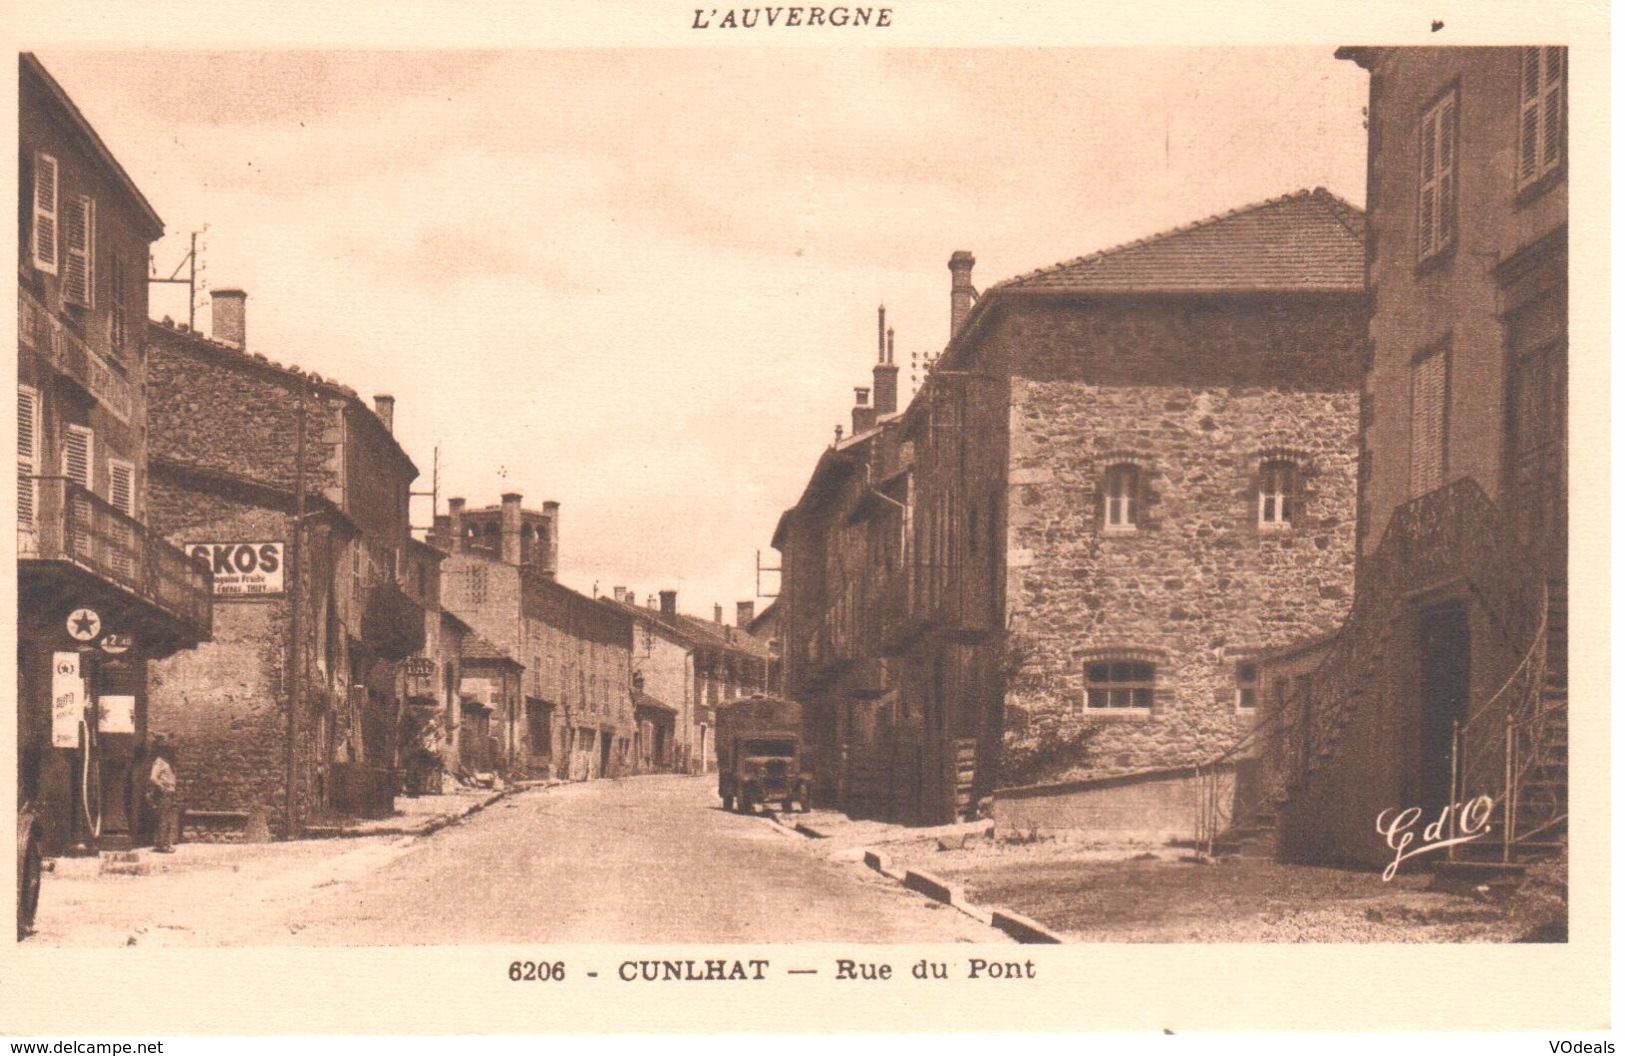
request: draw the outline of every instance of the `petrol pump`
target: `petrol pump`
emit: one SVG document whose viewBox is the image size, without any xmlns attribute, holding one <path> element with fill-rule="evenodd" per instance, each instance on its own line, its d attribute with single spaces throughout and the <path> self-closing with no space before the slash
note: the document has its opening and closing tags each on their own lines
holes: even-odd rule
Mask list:
<svg viewBox="0 0 1625 1056">
<path fill-rule="evenodd" d="M 104 632 L 100 615 L 89 608 L 77 608 L 68 616 L 67 630 L 74 647 L 54 651 L 52 659 L 51 712 L 51 746 L 67 759 L 72 812 L 67 852 L 90 855 L 108 843 L 129 846 L 136 834 L 135 805 L 130 794 L 138 744 L 137 702 L 142 680 L 137 666 L 124 658 L 131 644 L 127 636 Z"/>
</svg>

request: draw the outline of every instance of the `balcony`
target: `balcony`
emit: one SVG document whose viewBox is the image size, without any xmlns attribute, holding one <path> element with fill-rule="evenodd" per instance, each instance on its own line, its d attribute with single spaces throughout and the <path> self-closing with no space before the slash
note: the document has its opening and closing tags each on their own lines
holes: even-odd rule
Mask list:
<svg viewBox="0 0 1625 1056">
<path fill-rule="evenodd" d="M 180 550 L 149 534 L 144 525 L 73 482 L 61 477 L 32 477 L 22 482 L 25 489 L 32 487 L 32 518 L 19 511 L 18 554 L 23 587 L 18 604 L 26 616 L 31 600 L 66 595 L 76 600 L 86 595 L 84 576 L 93 579 L 92 591 L 104 595 L 95 604 L 111 609 L 103 618 L 117 613 L 147 641 L 140 643 L 149 656 L 169 645 L 179 649 L 209 638 L 212 630 L 212 577 L 194 566 Z"/>
<path fill-rule="evenodd" d="M 131 423 L 136 403 L 134 387 L 118 368 L 44 308 L 27 290 L 19 287 L 18 337 L 20 346 L 31 350 L 51 365 L 57 372 L 70 379 L 93 396 L 111 413 L 125 423 Z"/>
</svg>

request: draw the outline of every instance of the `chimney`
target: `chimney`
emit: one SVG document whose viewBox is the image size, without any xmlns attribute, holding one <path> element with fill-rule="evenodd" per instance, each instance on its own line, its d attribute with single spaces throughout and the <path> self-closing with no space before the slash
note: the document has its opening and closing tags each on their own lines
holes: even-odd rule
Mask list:
<svg viewBox="0 0 1625 1056">
<path fill-rule="evenodd" d="M 975 259 L 970 251 L 958 250 L 953 253 L 948 264 L 952 275 L 951 296 L 951 324 L 950 337 L 957 334 L 978 298 L 971 280 Z"/>
<path fill-rule="evenodd" d="M 521 532 L 522 523 L 521 510 L 522 494 L 509 492 L 501 495 L 500 526 L 500 554 L 503 562 L 512 565 L 519 565 L 522 559 Z"/>
<path fill-rule="evenodd" d="M 212 289 L 211 327 L 213 339 L 241 350 L 246 348 L 246 292 L 240 289 Z"/>
<path fill-rule="evenodd" d="M 550 579 L 556 579 L 559 567 L 560 509 L 558 501 L 544 501 L 542 509 L 547 526 L 546 550 L 542 560 L 541 572 Z"/>
<path fill-rule="evenodd" d="M 615 586 L 612 588 L 613 598 L 617 603 L 624 603 L 626 600 L 626 588 L 622 586 Z"/>
<path fill-rule="evenodd" d="M 738 601 L 736 605 L 736 625 L 741 629 L 748 630 L 749 624 L 754 620 L 754 601 Z"/>
<path fill-rule="evenodd" d="M 897 389 L 898 369 L 893 361 L 894 333 L 893 329 L 886 329 L 881 337 L 877 363 L 873 370 L 873 408 L 876 419 L 895 413 L 897 409 Z M 883 305 L 880 311 L 880 322 L 884 325 L 884 310 Z"/>
<path fill-rule="evenodd" d="M 677 615 L 676 604 L 677 592 L 673 590 L 661 590 L 659 594 L 661 615 L 668 620 L 675 620 Z"/>
<path fill-rule="evenodd" d="M 448 552 L 451 548 L 450 516 L 445 514 L 435 514 L 434 519 L 434 526 L 431 533 L 430 543 L 437 548 Z"/>
<path fill-rule="evenodd" d="M 465 549 L 466 544 L 463 520 L 463 514 L 466 502 L 464 498 L 456 497 L 448 499 L 448 519 L 450 539 L 450 552 L 459 553 Z"/>
<path fill-rule="evenodd" d="M 395 399 L 392 395 L 380 394 L 374 396 L 374 405 L 375 413 L 387 431 L 393 435 L 393 419 Z"/>
<path fill-rule="evenodd" d="M 863 387 L 855 387 L 855 402 L 852 412 L 852 435 L 856 436 L 873 428 L 875 423 L 875 409 L 869 405 L 870 389 Z"/>
<path fill-rule="evenodd" d="M 720 603 L 714 604 L 714 623 L 719 626 L 721 626 L 723 622 L 722 617 L 723 609 Z"/>
</svg>

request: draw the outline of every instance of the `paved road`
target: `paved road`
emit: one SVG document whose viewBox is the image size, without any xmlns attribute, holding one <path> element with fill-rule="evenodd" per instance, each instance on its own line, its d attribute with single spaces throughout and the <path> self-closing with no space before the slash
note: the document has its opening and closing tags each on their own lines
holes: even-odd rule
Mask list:
<svg viewBox="0 0 1625 1056">
<path fill-rule="evenodd" d="M 414 944 L 545 942 L 889 942 L 1009 941 L 1002 934 L 885 880 L 857 863 L 828 861 L 766 818 L 746 818 L 721 811 L 711 778 L 655 776 L 569 785 L 521 793 L 419 843 L 381 867 L 313 892 L 312 899 L 291 912 L 278 938 L 293 943 Z"/>
</svg>

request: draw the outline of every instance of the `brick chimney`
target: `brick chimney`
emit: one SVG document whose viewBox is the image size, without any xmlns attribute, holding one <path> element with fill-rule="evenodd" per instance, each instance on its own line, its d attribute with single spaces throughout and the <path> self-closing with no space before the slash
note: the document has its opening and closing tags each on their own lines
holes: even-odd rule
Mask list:
<svg viewBox="0 0 1625 1056">
<path fill-rule="evenodd" d="M 246 349 L 246 292 L 240 289 L 216 289 L 211 291 L 212 304 L 211 315 L 212 339 L 239 349 Z"/>
<path fill-rule="evenodd" d="M 876 419 L 895 413 L 897 409 L 897 389 L 898 369 L 893 360 L 894 342 L 894 330 L 884 327 L 885 309 L 882 305 L 879 312 L 879 323 L 881 330 L 879 337 L 878 361 L 873 370 L 873 406 Z"/>
<path fill-rule="evenodd" d="M 714 623 L 720 627 L 723 623 L 723 609 L 720 603 L 714 604 Z"/>
<path fill-rule="evenodd" d="M 500 524 L 500 555 L 503 562 L 512 565 L 520 565 L 522 560 L 521 532 L 522 526 L 521 508 L 522 494 L 509 492 L 501 495 Z"/>
<path fill-rule="evenodd" d="M 975 261 L 971 251 L 959 250 L 952 253 L 948 266 L 952 275 L 951 294 L 951 325 L 950 336 L 957 334 L 978 298 L 972 282 L 972 271 Z"/>
<path fill-rule="evenodd" d="M 461 553 L 466 549 L 465 528 L 463 521 L 463 515 L 466 502 L 465 498 L 455 497 L 448 499 L 448 520 L 450 540 L 450 552 L 455 553 Z"/>
<path fill-rule="evenodd" d="M 852 435 L 856 436 L 873 428 L 875 424 L 876 416 L 875 408 L 869 404 L 870 390 L 865 387 L 855 387 L 855 402 L 852 411 Z"/>
<path fill-rule="evenodd" d="M 391 395 L 379 394 L 374 396 L 374 405 L 375 413 L 387 431 L 393 435 L 393 419 L 395 403 L 395 398 Z"/>
<path fill-rule="evenodd" d="M 669 620 L 674 620 L 677 614 L 676 606 L 677 592 L 673 590 L 661 590 L 659 594 L 661 615 Z"/>
<path fill-rule="evenodd" d="M 450 517 L 446 514 L 435 514 L 434 519 L 434 525 L 431 531 L 430 544 L 441 550 L 450 550 L 451 544 Z"/>
<path fill-rule="evenodd" d="M 624 603 L 626 599 L 626 588 L 622 586 L 614 586 L 612 589 L 613 600 L 619 603 Z"/>
<path fill-rule="evenodd" d="M 748 630 L 749 624 L 754 620 L 754 601 L 738 601 L 736 605 L 736 627 Z"/>
<path fill-rule="evenodd" d="M 547 527 L 547 549 L 541 560 L 541 572 L 550 579 L 557 579 L 559 564 L 560 527 L 560 504 L 556 501 L 544 501 L 542 508 Z"/>
</svg>

